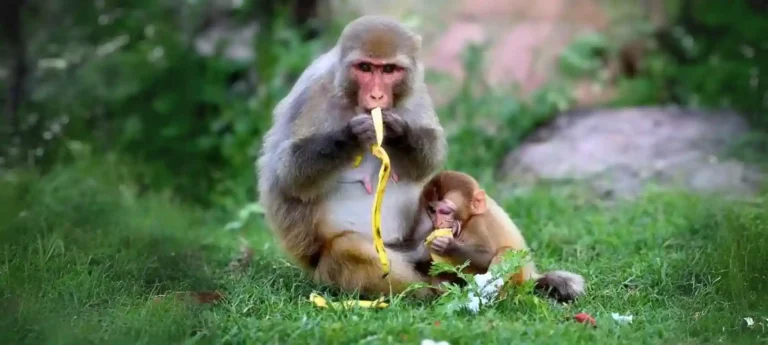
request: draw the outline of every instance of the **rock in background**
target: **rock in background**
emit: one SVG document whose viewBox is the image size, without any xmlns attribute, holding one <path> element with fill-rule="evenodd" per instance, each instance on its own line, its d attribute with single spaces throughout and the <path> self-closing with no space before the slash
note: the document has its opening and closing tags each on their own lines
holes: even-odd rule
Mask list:
<svg viewBox="0 0 768 345">
<path fill-rule="evenodd" d="M 506 158 L 499 173 L 503 180 L 523 184 L 528 184 L 544 180 L 573 180 L 586 182 L 605 197 L 631 197 L 637 195 L 649 182 L 662 186 L 731 195 L 749 195 L 759 187 L 763 177 L 758 169 L 733 159 L 722 158 L 724 152 L 740 137 L 747 133 L 748 128 L 743 118 L 736 113 L 694 111 L 677 108 L 648 108 L 612 109 L 576 112 L 561 115 L 551 124 L 539 129 Z"/>
<path fill-rule="evenodd" d="M 650 183 L 702 192 L 726 193 L 732 195 L 752 194 L 764 179 L 758 169 L 737 160 L 722 158 L 722 153 L 749 130 L 743 118 L 737 114 L 725 112 L 708 112 L 659 107 L 604 110 L 576 111 L 560 115 L 550 124 L 536 131 L 504 160 L 498 174 L 500 180 L 525 185 L 545 180 L 585 182 L 603 196 L 624 198 L 637 195 Z M 389 14 L 416 25 L 424 38 L 424 56 L 426 69 L 442 72 L 459 79 L 463 78 L 462 67 L 462 52 L 471 44 L 487 44 L 485 77 L 493 85 L 518 84 L 523 95 L 541 86 L 556 74 L 558 56 L 578 35 L 592 32 L 621 31 L 624 24 L 616 19 L 616 11 L 643 12 L 640 2 L 618 9 L 615 2 L 595 0 L 550 0 L 542 1 L 502 0 L 451 0 L 442 2 L 438 11 L 430 1 L 331 1 L 331 7 L 338 15 Z M 601 94 L 590 93 L 593 85 L 586 83 L 576 86 L 577 105 L 598 104 L 609 96 L 611 90 L 603 90 Z M 659 1 L 649 1 L 646 14 L 654 26 L 663 25 L 666 20 Z M 443 96 L 446 92 L 441 84 L 438 88 Z M 438 102 L 446 97 L 435 97 Z"/>
</svg>

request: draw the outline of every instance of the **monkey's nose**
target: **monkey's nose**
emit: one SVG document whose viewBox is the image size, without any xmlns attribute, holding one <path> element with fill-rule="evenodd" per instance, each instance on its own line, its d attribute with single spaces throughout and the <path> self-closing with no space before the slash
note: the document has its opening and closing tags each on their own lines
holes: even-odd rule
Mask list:
<svg viewBox="0 0 768 345">
<path fill-rule="evenodd" d="M 372 109 L 377 107 L 386 108 L 389 106 L 389 100 L 385 92 L 377 91 L 370 91 L 364 101 L 366 108 Z"/>
</svg>

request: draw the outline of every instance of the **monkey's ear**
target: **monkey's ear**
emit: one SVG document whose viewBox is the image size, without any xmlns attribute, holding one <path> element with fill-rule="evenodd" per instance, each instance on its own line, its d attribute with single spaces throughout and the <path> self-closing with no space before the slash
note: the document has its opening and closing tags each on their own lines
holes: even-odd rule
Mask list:
<svg viewBox="0 0 768 345">
<path fill-rule="evenodd" d="M 484 190 L 477 190 L 473 193 L 471 203 L 471 208 L 473 215 L 477 215 L 485 213 L 487 209 L 486 200 L 486 194 Z"/>
</svg>

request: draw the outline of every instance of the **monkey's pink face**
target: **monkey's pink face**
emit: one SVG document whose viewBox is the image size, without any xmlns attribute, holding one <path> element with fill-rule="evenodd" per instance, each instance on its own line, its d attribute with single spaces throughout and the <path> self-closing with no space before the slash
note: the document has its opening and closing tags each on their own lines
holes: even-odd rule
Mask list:
<svg viewBox="0 0 768 345">
<path fill-rule="evenodd" d="M 456 205 L 448 199 L 444 199 L 442 200 L 429 202 L 427 210 L 429 215 L 435 228 L 450 228 L 456 220 L 455 213 L 457 209 Z"/>
<path fill-rule="evenodd" d="M 407 71 L 402 67 L 384 60 L 365 59 L 359 61 L 352 66 L 352 73 L 359 86 L 358 104 L 367 111 L 378 107 L 385 109 L 393 106 L 393 91 L 396 85 L 402 81 Z"/>
</svg>

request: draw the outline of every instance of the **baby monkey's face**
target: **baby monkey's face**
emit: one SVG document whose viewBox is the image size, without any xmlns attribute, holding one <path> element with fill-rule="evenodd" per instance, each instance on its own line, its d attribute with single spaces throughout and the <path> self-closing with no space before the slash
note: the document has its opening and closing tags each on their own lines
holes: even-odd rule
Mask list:
<svg viewBox="0 0 768 345">
<path fill-rule="evenodd" d="M 443 200 L 429 202 L 428 205 L 427 210 L 434 228 L 451 228 L 453 233 L 454 237 L 458 236 L 461 229 L 461 225 L 459 220 L 456 216 L 457 207 L 455 203 L 447 199 L 441 199 Z"/>
</svg>

